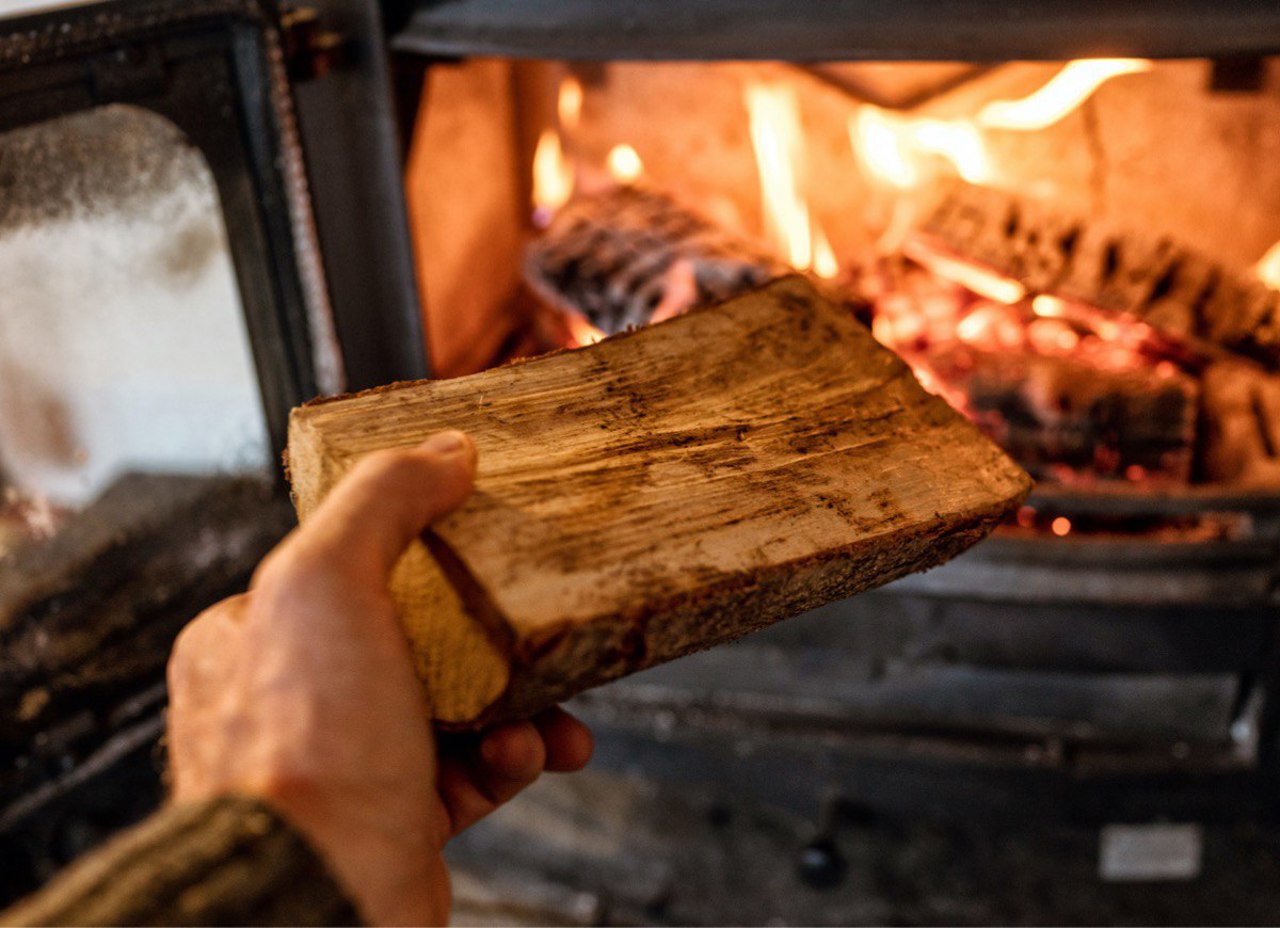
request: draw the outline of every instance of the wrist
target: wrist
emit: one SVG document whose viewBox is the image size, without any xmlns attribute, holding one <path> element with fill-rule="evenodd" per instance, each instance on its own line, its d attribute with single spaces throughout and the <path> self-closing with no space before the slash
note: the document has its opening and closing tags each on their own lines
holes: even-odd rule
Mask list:
<svg viewBox="0 0 1280 928">
<path fill-rule="evenodd" d="M 407 821 L 398 809 L 386 809 L 386 800 L 365 787 L 353 792 L 333 790 L 306 778 L 275 777 L 252 788 L 252 794 L 275 810 L 305 837 L 325 862 L 366 923 L 374 925 L 446 924 L 450 907 L 448 876 L 440 853 L 448 825 Z"/>
</svg>

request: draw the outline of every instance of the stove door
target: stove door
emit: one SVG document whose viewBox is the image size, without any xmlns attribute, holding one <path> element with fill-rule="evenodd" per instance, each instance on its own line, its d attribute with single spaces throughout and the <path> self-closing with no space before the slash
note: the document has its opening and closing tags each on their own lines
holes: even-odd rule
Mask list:
<svg viewBox="0 0 1280 928">
<path fill-rule="evenodd" d="M 212 177 L 271 447 L 282 449 L 289 408 L 316 395 L 425 375 L 426 366 L 377 9 L 372 0 L 329 0 L 283 12 L 268 0 L 107 0 L 95 3 L 59 4 L 0 22 L 0 135 L 45 127 L 32 138 L 45 137 L 48 150 L 64 152 L 47 169 L 32 164 L 10 145 L 8 182 L 23 188 L 14 199 L 29 205 L 28 226 L 59 211 L 79 214 L 102 206 L 76 199 L 84 177 L 49 198 L 35 175 L 72 177 L 64 156 L 70 144 L 91 160 L 95 133 L 105 141 L 100 152 L 156 152 L 165 129 L 145 140 L 139 136 L 147 114 L 160 117 L 200 154 Z M 91 169 L 119 202 L 122 186 L 165 185 L 166 177 L 148 174 L 147 157 L 133 164 Z M 58 142 L 49 138 L 49 124 L 79 114 L 87 119 Z M 167 156 L 150 158 L 152 168 L 177 163 Z M 172 261 L 190 258 L 174 245 Z M 96 324 L 87 309 L 83 326 Z"/>
</svg>

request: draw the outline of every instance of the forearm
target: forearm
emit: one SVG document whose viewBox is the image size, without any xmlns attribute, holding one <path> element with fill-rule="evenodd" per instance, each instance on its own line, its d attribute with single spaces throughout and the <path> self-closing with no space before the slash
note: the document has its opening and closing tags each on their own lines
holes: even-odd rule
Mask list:
<svg viewBox="0 0 1280 928">
<path fill-rule="evenodd" d="M 72 866 L 38 893 L 0 915 L 0 925 L 190 925 L 353 924 L 360 919 L 318 854 L 281 817 L 258 800 L 228 797 L 207 802 L 168 806 Z"/>
</svg>

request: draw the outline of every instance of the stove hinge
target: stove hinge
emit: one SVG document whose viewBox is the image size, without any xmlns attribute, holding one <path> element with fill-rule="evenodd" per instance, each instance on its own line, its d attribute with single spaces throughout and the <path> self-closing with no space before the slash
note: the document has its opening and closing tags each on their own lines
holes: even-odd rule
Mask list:
<svg viewBox="0 0 1280 928">
<path fill-rule="evenodd" d="M 284 52 L 289 78 L 296 83 L 322 77 L 342 66 L 348 60 L 350 44 L 346 36 L 324 25 L 317 9 L 301 4 L 287 5 L 281 12 L 280 25 Z"/>
</svg>

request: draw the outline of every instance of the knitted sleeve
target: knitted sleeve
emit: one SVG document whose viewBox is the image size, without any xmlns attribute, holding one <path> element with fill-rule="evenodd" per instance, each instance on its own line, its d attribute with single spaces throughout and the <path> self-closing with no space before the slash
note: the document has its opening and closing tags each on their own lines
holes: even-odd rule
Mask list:
<svg viewBox="0 0 1280 928">
<path fill-rule="evenodd" d="M 226 797 L 203 803 L 168 806 L 71 866 L 40 891 L 0 915 L 0 925 L 322 925 L 359 923 L 359 917 L 318 854 L 281 817 L 259 801 L 241 797 Z"/>
</svg>

